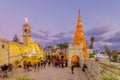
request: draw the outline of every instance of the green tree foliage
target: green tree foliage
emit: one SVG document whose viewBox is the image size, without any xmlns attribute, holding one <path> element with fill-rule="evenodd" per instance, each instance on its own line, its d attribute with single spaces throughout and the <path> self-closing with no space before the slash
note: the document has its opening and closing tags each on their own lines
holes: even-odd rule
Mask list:
<svg viewBox="0 0 120 80">
<path fill-rule="evenodd" d="M 28 78 L 24 76 L 22 77 L 21 77 L 18 79 L 16 80 L 33 80 L 30 78 Z"/>
<path fill-rule="evenodd" d="M 22 61 L 16 60 L 14 61 L 15 67 L 18 67 L 21 62 Z"/>
<path fill-rule="evenodd" d="M 111 52 L 106 45 L 105 47 L 104 45 L 105 52 L 109 57 L 110 61 L 112 60 L 111 56 L 112 58 L 112 53 Z"/>
<path fill-rule="evenodd" d="M 117 62 L 118 60 L 117 61 L 118 57 L 118 52 L 114 50 L 115 51 L 110 51 L 106 45 L 105 48 L 105 52 L 109 57 L 110 61 Z"/>
<path fill-rule="evenodd" d="M 57 46 L 59 46 L 61 50 L 66 50 L 68 47 L 68 43 L 67 42 L 63 43 L 57 44 Z"/>
<path fill-rule="evenodd" d="M 103 77 L 103 79 L 101 80 L 117 80 L 119 79 L 113 78 Z"/>
<path fill-rule="evenodd" d="M 118 55 L 117 51 L 112 51 L 112 60 L 113 62 L 117 62 Z"/>
<path fill-rule="evenodd" d="M 15 37 L 14 35 L 13 40 L 15 42 L 19 42 L 19 39 L 15 33 Z"/>
</svg>

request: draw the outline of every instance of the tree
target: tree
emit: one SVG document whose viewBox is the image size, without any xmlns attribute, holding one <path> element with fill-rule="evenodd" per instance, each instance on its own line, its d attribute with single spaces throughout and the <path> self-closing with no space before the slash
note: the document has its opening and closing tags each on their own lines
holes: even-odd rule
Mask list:
<svg viewBox="0 0 120 80">
<path fill-rule="evenodd" d="M 92 36 L 90 39 L 91 43 L 90 45 L 90 49 L 93 49 L 93 44 L 95 40 L 96 39 Z"/>
<path fill-rule="evenodd" d="M 14 35 L 13 40 L 15 42 L 19 42 L 19 39 L 15 33 L 15 37 Z"/>
<path fill-rule="evenodd" d="M 67 53 L 66 52 L 68 47 L 68 43 L 67 42 L 63 43 L 57 44 L 59 46 L 61 50 L 60 54 L 64 54 L 63 53 L 65 54 L 65 59 L 67 59 Z M 63 59 L 63 55 L 61 58 Z"/>
<path fill-rule="evenodd" d="M 106 45 L 105 48 L 105 54 L 106 52 L 109 57 L 110 61 L 116 62 L 120 61 L 118 59 L 118 52 L 116 50 L 110 51 Z"/>
<path fill-rule="evenodd" d="M 20 60 L 16 60 L 14 61 L 15 67 L 18 67 L 21 62 Z"/>
<path fill-rule="evenodd" d="M 64 48 L 63 44 L 61 43 L 56 45 L 59 46 L 60 50 L 62 51 Z"/>
<path fill-rule="evenodd" d="M 63 44 L 64 46 L 65 51 L 68 47 L 68 43 L 66 42 Z"/>
<path fill-rule="evenodd" d="M 117 61 L 118 57 L 118 52 L 114 50 L 113 52 L 112 50 L 112 60 L 113 62 L 117 62 L 118 60 Z"/>
<path fill-rule="evenodd" d="M 65 50 L 65 52 L 68 47 L 68 43 L 66 42 L 64 43 L 57 44 L 57 46 L 60 46 L 58 47 L 62 50 L 61 51 Z"/>
<path fill-rule="evenodd" d="M 105 52 L 109 57 L 110 61 L 113 59 L 111 59 L 112 57 L 112 53 L 108 48 L 106 45 L 104 46 Z"/>
</svg>

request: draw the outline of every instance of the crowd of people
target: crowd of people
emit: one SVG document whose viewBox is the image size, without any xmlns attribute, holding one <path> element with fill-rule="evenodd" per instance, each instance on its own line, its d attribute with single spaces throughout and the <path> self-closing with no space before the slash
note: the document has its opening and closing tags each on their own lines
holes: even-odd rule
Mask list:
<svg viewBox="0 0 120 80">
<path fill-rule="evenodd" d="M 8 65 L 6 64 L 0 66 L 0 74 L 1 72 L 0 76 L 4 77 L 2 78 L 8 77 L 8 72 L 12 72 L 13 68 L 13 66 L 10 62 Z"/>
<path fill-rule="evenodd" d="M 38 62 L 32 62 L 34 63 L 24 61 L 23 64 L 23 69 L 26 71 L 31 71 L 32 67 L 34 69 L 34 73 L 37 69 L 39 72 L 40 67 L 44 67 L 45 69 L 46 65 L 46 61 L 42 60 Z"/>
<path fill-rule="evenodd" d="M 47 64 L 48 67 L 52 66 L 58 68 L 62 68 L 67 67 L 67 61 L 66 63 L 63 61 L 58 60 L 54 60 L 50 61 L 52 60 L 48 60 L 46 61 L 42 60 L 38 62 L 33 62 L 33 63 L 25 61 L 23 63 L 23 67 L 24 71 L 29 71 L 34 70 L 34 72 L 37 71 L 39 71 L 40 68 L 45 68 Z"/>
<path fill-rule="evenodd" d="M 22 67 L 24 70 L 24 72 L 32 71 L 37 72 L 35 71 L 39 72 L 40 70 L 40 68 L 46 68 L 46 66 L 50 67 L 51 66 L 57 68 L 63 68 L 68 66 L 67 61 L 61 60 L 54 60 L 50 61 L 52 60 L 48 60 L 44 61 L 46 60 L 42 60 L 38 62 L 34 62 L 32 63 L 28 61 L 29 62 L 25 61 L 24 60 Z M 13 66 L 11 63 L 7 65 L 5 64 L 0 66 L 0 71 L 1 75 L 3 78 L 8 77 L 8 72 L 12 72 L 13 70 Z M 73 75 L 74 72 L 75 64 L 72 64 L 71 67 L 71 71 Z M 81 70 L 85 71 L 85 67 L 86 69 L 87 67 L 85 63 L 83 66 L 83 69 Z"/>
</svg>

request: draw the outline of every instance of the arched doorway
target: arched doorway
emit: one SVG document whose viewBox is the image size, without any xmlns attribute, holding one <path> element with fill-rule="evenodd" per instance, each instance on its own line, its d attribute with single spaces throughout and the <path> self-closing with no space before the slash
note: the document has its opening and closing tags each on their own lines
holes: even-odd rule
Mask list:
<svg viewBox="0 0 120 80">
<path fill-rule="evenodd" d="M 73 55 L 71 59 L 71 63 L 75 64 L 76 67 L 79 67 L 79 56 L 77 55 Z"/>
</svg>

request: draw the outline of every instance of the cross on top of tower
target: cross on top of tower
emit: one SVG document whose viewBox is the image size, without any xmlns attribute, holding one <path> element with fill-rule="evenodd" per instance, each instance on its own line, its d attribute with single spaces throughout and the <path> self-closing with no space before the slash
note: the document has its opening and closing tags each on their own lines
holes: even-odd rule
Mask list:
<svg viewBox="0 0 120 80">
<path fill-rule="evenodd" d="M 27 17 L 25 19 L 26 24 L 28 24 L 28 20 L 29 21 Z"/>
</svg>

